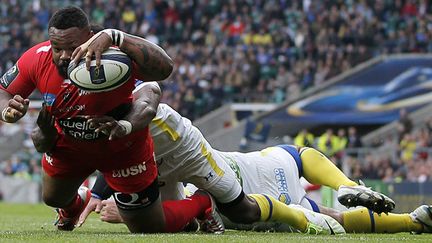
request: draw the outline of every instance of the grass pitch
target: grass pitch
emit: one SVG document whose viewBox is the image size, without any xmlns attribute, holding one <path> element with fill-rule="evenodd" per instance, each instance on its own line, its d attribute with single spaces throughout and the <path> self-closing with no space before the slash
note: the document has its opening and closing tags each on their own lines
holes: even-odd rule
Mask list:
<svg viewBox="0 0 432 243">
<path fill-rule="evenodd" d="M 352 234 L 341 236 L 313 236 L 289 233 L 271 233 L 238 231 L 228 230 L 224 235 L 216 235 L 187 233 L 169 234 L 135 235 L 129 234 L 127 228 L 123 225 L 114 225 L 100 222 L 95 214 L 91 215 L 84 226 L 71 232 L 58 232 L 53 225 L 55 217 L 54 210 L 44 205 L 10 204 L 0 203 L 0 242 L 107 242 L 196 242 L 301 242 L 369 242 L 432 242 L 432 235 L 428 234 L 416 235 L 411 235 L 407 233 L 393 234 Z"/>
</svg>

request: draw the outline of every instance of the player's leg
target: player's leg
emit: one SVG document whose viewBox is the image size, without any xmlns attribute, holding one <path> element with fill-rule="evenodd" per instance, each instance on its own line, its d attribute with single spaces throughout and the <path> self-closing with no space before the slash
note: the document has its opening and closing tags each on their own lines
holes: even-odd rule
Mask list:
<svg viewBox="0 0 432 243">
<path fill-rule="evenodd" d="M 422 232 L 423 228 L 422 224 L 415 221 L 413 217 L 409 214 L 396 214 L 392 213 L 384 214 L 377 214 L 366 208 L 353 209 L 355 210 L 346 211 L 342 213 L 343 221 L 343 225 L 347 232 L 364 233 L 387 233 L 410 232 Z"/>
<path fill-rule="evenodd" d="M 315 149 L 306 147 L 300 149 L 299 154 L 302 171 L 304 178 L 313 184 L 324 185 L 338 191 L 338 200 L 344 205 L 348 207 L 359 206 L 364 206 L 373 210 L 374 211 L 379 213 L 384 212 L 388 212 L 394 209 L 395 205 L 393 200 L 383 194 L 374 191 L 368 188 L 363 185 L 359 185 L 350 179 L 341 171 L 324 155 Z M 290 149 L 291 146 L 284 145 L 283 148 Z M 289 152 L 293 155 L 296 152 Z"/>
<path fill-rule="evenodd" d="M 234 171 L 225 161 L 222 154 L 217 151 L 212 149 L 210 145 L 204 141 L 201 145 L 201 149 L 202 153 L 194 161 L 194 165 L 190 165 L 186 168 L 182 168 L 176 172 L 180 174 L 179 179 L 193 184 L 199 188 L 202 188 L 208 191 L 214 196 L 218 203 L 218 207 L 222 214 L 233 222 L 237 223 L 248 224 L 256 222 L 272 220 L 288 224 L 303 232 L 307 231 L 308 222 L 304 214 L 300 210 L 289 208 L 283 203 L 268 195 L 258 194 L 250 195 L 246 195 L 243 191 Z"/>
<path fill-rule="evenodd" d="M 387 233 L 410 232 L 430 232 L 428 229 L 427 223 L 422 223 L 420 222 L 427 221 L 432 224 L 432 217 L 424 210 L 424 206 L 419 207 L 413 212 L 409 214 L 405 213 L 401 214 L 387 213 L 389 214 L 377 214 L 366 208 L 360 208 L 348 211 L 341 212 L 321 205 L 319 205 L 319 208 L 322 213 L 330 216 L 337 220 L 345 229 L 349 233 Z"/>
<path fill-rule="evenodd" d="M 90 199 L 90 191 L 86 188 L 80 188 L 80 186 L 90 173 L 92 172 L 83 167 L 81 171 L 72 170 L 74 168 L 67 167 L 64 161 L 61 161 L 55 158 L 44 155 L 42 162 L 43 167 L 42 184 L 42 200 L 49 206 L 57 208 L 58 217 L 55 224 L 59 230 L 63 230 L 70 231 L 74 229 L 80 214 Z M 62 164 L 65 166 L 58 167 Z"/>
<path fill-rule="evenodd" d="M 341 185 L 349 186 L 357 186 L 358 184 L 350 179 L 341 171 L 324 155 L 315 149 L 306 147 L 300 149 L 299 154 L 301 159 L 302 165 L 303 175 L 310 183 L 320 185 L 326 185 L 337 191 Z"/>
<path fill-rule="evenodd" d="M 114 198 L 118 208 L 119 213 L 124 222 L 132 233 L 178 232 L 182 230 L 191 222 L 196 218 L 203 220 L 203 225 L 210 227 L 209 232 L 222 233 L 224 229 L 222 221 L 219 217 L 215 210 L 215 205 L 210 195 L 207 193 L 199 191 L 187 199 L 183 200 L 176 200 L 161 202 L 156 174 L 149 171 L 157 169 L 152 165 L 148 164 L 146 172 L 150 172 L 149 174 L 140 174 L 124 178 L 113 177 L 113 174 L 109 172 L 103 172 L 107 183 L 116 191 L 128 191 L 134 188 L 143 188 L 141 191 L 129 193 L 119 192 L 114 193 Z M 148 186 L 148 181 L 149 177 L 153 177 L 153 181 Z"/>
</svg>

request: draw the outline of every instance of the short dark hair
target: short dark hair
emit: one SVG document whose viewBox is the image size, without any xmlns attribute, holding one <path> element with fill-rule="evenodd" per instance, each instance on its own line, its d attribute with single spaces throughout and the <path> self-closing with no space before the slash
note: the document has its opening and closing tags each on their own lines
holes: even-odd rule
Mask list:
<svg viewBox="0 0 432 243">
<path fill-rule="evenodd" d="M 69 7 L 62 8 L 55 12 L 49 21 L 48 28 L 49 30 L 52 26 L 53 27 L 57 29 L 63 29 L 61 30 L 68 29 L 74 27 L 81 29 L 86 28 L 84 27 L 89 27 L 89 21 L 87 16 L 83 10 L 81 8 L 73 6 L 67 6 Z"/>
</svg>

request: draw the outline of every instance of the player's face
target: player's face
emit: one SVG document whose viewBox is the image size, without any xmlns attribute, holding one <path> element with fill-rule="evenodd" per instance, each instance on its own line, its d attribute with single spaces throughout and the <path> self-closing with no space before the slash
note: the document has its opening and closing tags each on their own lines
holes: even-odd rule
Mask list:
<svg viewBox="0 0 432 243">
<path fill-rule="evenodd" d="M 71 60 L 71 56 L 74 50 L 90 38 L 92 33 L 89 28 L 80 29 L 76 27 L 69 28 L 64 30 L 51 27 L 48 32 L 49 32 L 49 37 L 51 44 L 52 54 L 54 63 L 57 67 L 59 74 L 66 78 L 67 78 L 67 69 L 69 64 Z"/>
</svg>

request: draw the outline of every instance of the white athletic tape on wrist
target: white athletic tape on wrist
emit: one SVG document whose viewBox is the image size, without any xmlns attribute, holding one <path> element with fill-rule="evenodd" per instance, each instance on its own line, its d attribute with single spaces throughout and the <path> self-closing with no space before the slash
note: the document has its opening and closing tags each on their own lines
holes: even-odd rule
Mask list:
<svg viewBox="0 0 432 243">
<path fill-rule="evenodd" d="M 124 127 L 126 131 L 126 135 L 130 134 L 132 130 L 132 126 L 131 122 L 130 122 L 126 120 L 120 120 L 119 123 L 122 127 Z"/>
<path fill-rule="evenodd" d="M 112 40 L 112 44 L 120 48 L 121 47 L 124 40 L 124 32 L 120 31 L 121 30 L 111 29 L 105 29 L 100 32 L 102 32 L 108 34 L 108 35 L 111 39 Z"/>
<path fill-rule="evenodd" d="M 6 113 L 8 113 L 8 111 L 9 107 L 5 107 L 7 108 L 4 108 L 1 114 L 1 117 L 3 121 L 7 121 L 6 118 Z"/>
</svg>

